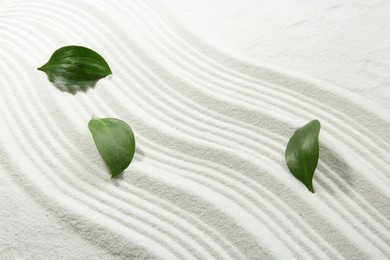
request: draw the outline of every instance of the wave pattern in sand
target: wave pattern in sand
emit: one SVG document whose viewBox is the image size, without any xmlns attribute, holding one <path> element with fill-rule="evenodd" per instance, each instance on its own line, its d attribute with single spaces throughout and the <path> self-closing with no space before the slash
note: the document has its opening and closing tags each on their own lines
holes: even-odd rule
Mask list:
<svg viewBox="0 0 390 260">
<path fill-rule="evenodd" d="M 320 81 L 231 57 L 194 36 L 177 22 L 164 7 L 150 1 L 130 1 L 125 4 L 113 1 L 11 1 L 0 7 L 0 88 L 1 144 L 6 168 L 26 192 L 84 238 L 113 254 L 129 258 L 214 259 L 295 258 L 299 259 L 390 258 L 389 183 L 390 156 L 389 133 L 389 113 L 373 107 L 357 95 Z M 50 84 L 42 73 L 36 71 L 56 49 L 66 45 L 82 45 L 94 49 L 106 59 L 113 71 L 113 76 L 100 81 L 94 89 L 75 95 L 60 92 Z M 119 181 L 111 181 L 89 135 L 87 124 L 91 116 L 118 117 L 129 123 L 136 133 L 137 149 L 135 160 Z M 320 161 L 314 180 L 315 195 L 311 193 L 288 172 L 284 162 L 284 150 L 289 137 L 295 129 L 315 117 L 323 123 L 320 138 Z"/>
</svg>

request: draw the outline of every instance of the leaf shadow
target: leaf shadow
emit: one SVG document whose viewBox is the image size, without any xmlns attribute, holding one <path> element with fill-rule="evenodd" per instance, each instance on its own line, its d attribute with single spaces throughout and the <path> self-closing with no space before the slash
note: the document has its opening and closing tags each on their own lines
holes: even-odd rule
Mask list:
<svg viewBox="0 0 390 260">
<path fill-rule="evenodd" d="M 120 187 L 121 185 L 122 180 L 123 182 L 124 177 L 123 175 L 127 173 L 125 171 L 118 176 L 114 178 L 110 178 L 112 179 L 110 180 L 113 185 L 117 187 Z"/>
<path fill-rule="evenodd" d="M 59 90 L 62 92 L 71 93 L 69 94 L 75 95 L 79 92 L 83 92 L 85 93 L 90 89 L 92 89 L 96 87 L 97 80 L 93 82 L 91 82 L 77 85 L 67 84 L 60 84 L 51 82 L 53 86 L 54 86 Z"/>
<path fill-rule="evenodd" d="M 145 154 L 141 147 L 136 146 L 135 153 L 133 161 L 137 162 L 137 161 L 139 162 L 143 160 L 145 156 Z"/>
<path fill-rule="evenodd" d="M 318 168 L 330 181 L 334 185 L 340 190 L 345 193 L 349 193 L 351 187 L 354 183 L 352 175 L 352 169 L 346 162 L 342 160 L 342 156 L 340 156 L 336 152 L 325 145 L 321 145 L 320 152 L 321 164 L 318 165 Z M 336 193 L 335 188 L 326 183 L 324 180 L 316 179 L 328 192 L 332 194 Z"/>
</svg>

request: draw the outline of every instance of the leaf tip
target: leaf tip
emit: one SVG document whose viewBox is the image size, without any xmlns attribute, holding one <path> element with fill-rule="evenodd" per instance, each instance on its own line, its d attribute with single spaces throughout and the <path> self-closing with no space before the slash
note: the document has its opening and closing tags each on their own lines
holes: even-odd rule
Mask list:
<svg viewBox="0 0 390 260">
<path fill-rule="evenodd" d="M 108 75 L 106 76 L 111 75 L 113 74 L 111 69 L 107 64 L 108 71 Z"/>
<path fill-rule="evenodd" d="M 312 183 L 307 183 L 307 186 L 305 183 L 305 185 L 308 189 L 310 192 L 314 194 L 315 193 Z"/>
<path fill-rule="evenodd" d="M 88 127 L 91 131 L 91 129 L 93 122 L 97 119 L 93 117 L 92 117 L 88 123 Z"/>
<path fill-rule="evenodd" d="M 111 179 L 114 180 L 112 179 L 117 179 L 121 174 L 123 171 L 122 172 L 116 173 L 111 172 Z"/>
<path fill-rule="evenodd" d="M 319 120 L 315 119 L 310 122 L 310 123 L 315 125 L 316 127 L 320 128 L 321 126 L 321 124 Z"/>
</svg>

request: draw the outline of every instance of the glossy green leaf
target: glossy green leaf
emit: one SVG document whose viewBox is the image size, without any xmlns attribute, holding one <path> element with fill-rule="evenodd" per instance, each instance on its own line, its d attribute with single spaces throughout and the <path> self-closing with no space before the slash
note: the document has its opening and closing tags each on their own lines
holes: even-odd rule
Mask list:
<svg viewBox="0 0 390 260">
<path fill-rule="evenodd" d="M 107 63 L 99 54 L 92 50 L 85 47 L 77 46 L 66 46 L 55 51 L 47 63 L 39 68 L 37 69 L 46 73 L 50 82 L 51 82 L 58 88 L 63 91 L 74 93 L 80 90 L 85 92 L 89 87 L 93 87 L 97 81 L 113 73 L 112 72 Z"/>
<path fill-rule="evenodd" d="M 128 124 L 118 119 L 112 118 L 95 118 L 90 120 L 88 127 L 91 133 L 97 148 L 99 152 L 109 169 L 113 178 L 119 176 L 130 164 L 133 158 L 135 150 L 135 138 L 132 130 Z"/>
<path fill-rule="evenodd" d="M 293 135 L 289 141 L 285 153 L 285 157 L 287 165 L 291 173 L 305 185 L 310 191 L 314 193 L 314 190 L 312 185 L 312 181 L 315 170 L 317 166 L 319 155 L 319 143 L 318 139 L 321 126 L 319 120 L 313 120 L 307 124 L 297 130 Z"/>
</svg>

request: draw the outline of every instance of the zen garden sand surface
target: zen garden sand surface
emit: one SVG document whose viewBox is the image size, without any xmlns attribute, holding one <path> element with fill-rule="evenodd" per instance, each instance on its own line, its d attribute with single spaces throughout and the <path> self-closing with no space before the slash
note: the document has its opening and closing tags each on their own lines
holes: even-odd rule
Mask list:
<svg viewBox="0 0 390 260">
<path fill-rule="evenodd" d="M 0 259 L 390 259 L 390 89 L 390 2 L 386 0 L 370 1 L 254 1 L 207 1 L 149 0 L 145 1 L 37 0 L 0 0 Z M 113 73 L 85 92 L 66 93 L 53 86 L 44 73 L 37 71 L 58 48 L 71 45 L 86 46 L 103 56 Z M 114 180 L 97 150 L 87 124 L 93 118 L 119 118 L 130 125 L 137 143 L 132 163 Z M 314 194 L 290 173 L 285 161 L 286 146 L 294 131 L 314 119 L 322 123 L 319 141 L 319 159 L 313 182 Z"/>
</svg>

